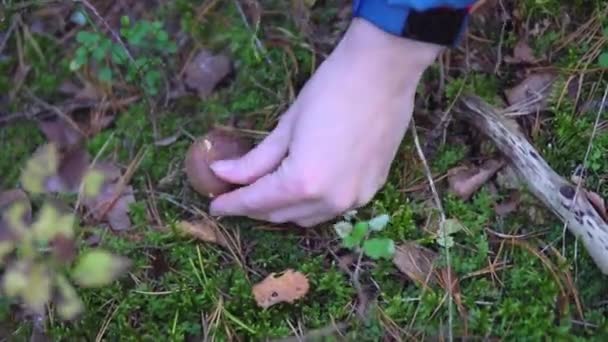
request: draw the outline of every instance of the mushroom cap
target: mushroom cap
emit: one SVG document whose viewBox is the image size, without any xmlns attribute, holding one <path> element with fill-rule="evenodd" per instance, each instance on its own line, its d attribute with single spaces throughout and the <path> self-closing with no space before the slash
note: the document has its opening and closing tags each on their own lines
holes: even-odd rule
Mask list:
<svg viewBox="0 0 608 342">
<path fill-rule="evenodd" d="M 251 146 L 247 140 L 225 131 L 216 129 L 209 132 L 192 143 L 187 152 L 185 160 L 185 167 L 188 180 L 193 189 L 198 193 L 207 197 L 214 197 L 234 189 L 239 186 L 225 181 L 216 176 L 210 166 L 214 162 L 218 160 L 235 159 L 241 157 L 249 151 Z"/>
</svg>

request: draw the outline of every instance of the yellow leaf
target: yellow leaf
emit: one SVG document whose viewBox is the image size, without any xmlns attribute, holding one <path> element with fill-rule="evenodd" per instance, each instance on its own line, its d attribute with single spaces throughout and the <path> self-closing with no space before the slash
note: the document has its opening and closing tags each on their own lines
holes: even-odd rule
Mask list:
<svg viewBox="0 0 608 342">
<path fill-rule="evenodd" d="M 74 230 L 73 228 L 75 221 L 75 215 L 68 213 L 62 214 L 59 209 L 49 203 L 45 203 L 41 209 L 38 218 L 32 226 L 32 231 L 36 239 L 40 242 L 47 243 L 60 234 L 67 238 L 72 238 L 74 234 Z"/>
<path fill-rule="evenodd" d="M 39 194 L 44 192 L 44 183 L 47 177 L 54 175 L 57 171 L 59 162 L 59 152 L 58 147 L 54 144 L 46 144 L 39 149 L 27 162 L 21 176 L 21 182 L 26 190 L 34 194 Z"/>
<path fill-rule="evenodd" d="M 95 169 L 91 169 L 86 172 L 83 181 L 84 193 L 86 197 L 92 197 L 97 196 L 100 192 L 102 186 L 105 179 L 104 174 L 100 171 Z"/>
</svg>

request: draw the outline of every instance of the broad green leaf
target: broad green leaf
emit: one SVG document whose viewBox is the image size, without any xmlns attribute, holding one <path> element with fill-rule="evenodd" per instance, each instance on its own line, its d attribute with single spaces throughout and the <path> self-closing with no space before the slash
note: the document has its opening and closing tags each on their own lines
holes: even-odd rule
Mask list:
<svg viewBox="0 0 608 342">
<path fill-rule="evenodd" d="M 344 221 L 340 221 L 333 225 L 335 231 L 340 238 L 344 238 L 350 234 L 351 234 L 352 230 L 353 230 L 353 226 L 350 222 Z"/>
<path fill-rule="evenodd" d="M 352 248 L 361 244 L 361 242 L 365 237 L 367 233 L 368 229 L 368 222 L 359 222 L 355 224 L 355 225 L 350 235 L 346 236 L 343 240 L 344 247 L 348 248 Z"/>
<path fill-rule="evenodd" d="M 98 287 L 108 285 L 120 276 L 123 272 L 127 270 L 131 263 L 128 259 L 114 255 L 106 251 L 97 249 L 85 253 L 78 261 L 72 272 L 72 276 L 79 285 L 85 287 Z"/>
<path fill-rule="evenodd" d="M 104 41 L 93 49 L 92 56 L 95 61 L 100 62 L 106 57 L 106 54 L 110 47 L 111 42 L 108 40 L 104 40 Z"/>
<path fill-rule="evenodd" d="M 56 278 L 56 285 L 58 290 L 59 296 L 57 303 L 57 309 L 59 314 L 63 319 L 67 320 L 71 320 L 75 318 L 84 311 L 84 305 L 82 302 L 73 286 L 70 283 L 63 275 L 58 275 Z"/>
<path fill-rule="evenodd" d="M 19 263 L 6 270 L 3 276 L 3 285 L 4 293 L 9 297 L 17 297 L 23 292 L 27 285 L 28 279 L 25 273 L 25 264 Z"/>
<path fill-rule="evenodd" d="M 79 31 L 77 35 L 76 36 L 76 40 L 80 43 L 87 46 L 92 46 L 98 43 L 100 39 L 100 35 L 91 32 L 85 31 Z"/>
<path fill-rule="evenodd" d="M 112 70 L 108 67 L 104 67 L 100 69 L 98 75 L 99 79 L 104 82 L 109 83 L 112 81 Z"/>
<path fill-rule="evenodd" d="M 378 259 L 382 258 L 389 259 L 394 255 L 395 251 L 395 245 L 393 240 L 385 238 L 374 238 L 368 240 L 364 242 L 363 246 L 363 250 L 366 255 L 374 259 Z"/>
<path fill-rule="evenodd" d="M 22 295 L 24 301 L 30 309 L 38 313 L 44 313 L 46 304 L 49 302 L 51 295 L 51 278 L 48 270 L 44 264 L 35 264 L 29 269 L 28 284 Z"/>
<path fill-rule="evenodd" d="M 128 56 L 123 47 L 117 44 L 113 44 L 111 48 L 111 57 L 113 62 L 118 64 L 122 64 L 126 62 L 128 57 Z"/>
<path fill-rule="evenodd" d="M 66 238 L 72 238 L 74 235 L 75 216 L 70 213 L 61 213 L 56 207 L 49 203 L 45 203 L 41 209 L 37 220 L 32 224 L 32 231 L 36 240 L 45 244 L 52 240 L 57 236 L 61 234 Z"/>
<path fill-rule="evenodd" d="M 369 223 L 370 230 L 375 231 L 382 231 L 387 225 L 390 219 L 389 215 L 385 214 L 378 216 L 370 220 Z"/>
<path fill-rule="evenodd" d="M 608 68 L 608 52 L 603 52 L 599 57 L 598 62 L 600 66 L 600 67 L 604 68 Z"/>
<path fill-rule="evenodd" d="M 46 144 L 39 149 L 27 162 L 21 176 L 21 181 L 25 190 L 34 194 L 39 194 L 44 192 L 44 183 L 48 177 L 54 175 L 57 171 L 59 160 L 59 152 L 57 146 L 54 144 Z"/>
<path fill-rule="evenodd" d="M 101 171 L 94 169 L 89 169 L 86 173 L 83 179 L 83 192 L 86 197 L 93 197 L 97 196 L 100 192 L 102 186 L 105 179 L 103 174 Z"/>
</svg>

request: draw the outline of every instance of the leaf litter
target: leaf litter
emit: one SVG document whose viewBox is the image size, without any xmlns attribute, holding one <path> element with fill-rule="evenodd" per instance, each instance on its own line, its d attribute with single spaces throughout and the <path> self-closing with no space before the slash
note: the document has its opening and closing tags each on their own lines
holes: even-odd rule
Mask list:
<svg viewBox="0 0 608 342">
<path fill-rule="evenodd" d="M 253 295 L 258 306 L 266 309 L 274 305 L 285 302 L 291 304 L 302 298 L 308 293 L 310 286 L 308 279 L 305 274 L 288 268 L 279 275 L 276 273 L 271 273 L 262 281 L 253 286 L 252 291 Z"/>
<path fill-rule="evenodd" d="M 489 159 L 480 166 L 462 167 L 462 166 L 454 168 L 448 172 L 448 179 L 450 191 L 463 200 L 468 200 L 506 164 L 501 160 Z"/>
</svg>

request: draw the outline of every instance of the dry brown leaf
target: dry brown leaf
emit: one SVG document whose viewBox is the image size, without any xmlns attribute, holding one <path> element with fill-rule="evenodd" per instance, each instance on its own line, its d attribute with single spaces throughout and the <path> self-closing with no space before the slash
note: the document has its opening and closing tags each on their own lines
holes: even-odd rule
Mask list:
<svg viewBox="0 0 608 342">
<path fill-rule="evenodd" d="M 64 120 L 57 118 L 57 119 L 41 121 L 39 123 L 39 128 L 44 134 L 49 142 L 55 143 L 59 148 L 67 148 L 81 144 L 83 140 L 83 135 L 70 124 Z"/>
<path fill-rule="evenodd" d="M 604 221 L 608 222 L 608 211 L 606 207 L 605 200 L 598 194 L 594 192 L 586 190 L 585 192 L 587 198 L 592 205 Z"/>
<path fill-rule="evenodd" d="M 444 268 L 436 269 L 435 264 L 438 255 L 436 252 L 410 241 L 407 241 L 397 246 L 395 254 L 393 258 L 393 264 L 405 275 L 419 286 L 426 287 L 432 284 L 437 284 L 445 290 L 450 291 L 460 313 L 463 318 L 467 316 L 465 308 L 462 301 L 458 277 L 451 268 Z"/>
<path fill-rule="evenodd" d="M 104 221 L 108 223 L 113 230 L 122 231 L 129 229 L 131 226 L 131 221 L 129 215 L 129 206 L 135 202 L 134 192 L 132 186 L 126 186 L 122 188 L 122 193 L 117 193 L 120 189 L 120 179 L 121 175 L 120 171 L 116 166 L 109 162 L 99 162 L 92 168 L 97 171 L 101 172 L 103 176 L 103 182 L 99 193 L 93 197 L 84 196 L 82 203 L 92 216 L 97 220 Z"/>
<path fill-rule="evenodd" d="M 223 233 L 219 230 L 217 226 L 211 223 L 206 220 L 199 220 L 192 222 L 186 221 L 182 221 L 178 224 L 178 228 L 184 233 L 205 242 L 215 243 L 225 247 L 230 247 L 227 240 Z"/>
<path fill-rule="evenodd" d="M 556 76 L 552 73 L 539 73 L 530 75 L 523 80 L 520 84 L 512 88 L 505 90 L 505 94 L 507 98 L 509 105 L 514 106 L 518 106 L 518 109 L 529 113 L 533 113 L 547 109 L 548 101 L 548 97 L 551 92 Z"/>
<path fill-rule="evenodd" d="M 208 97 L 221 81 L 225 79 L 232 71 L 233 66 L 229 57 L 221 54 L 216 55 L 207 50 L 201 50 L 190 62 L 184 69 L 184 83 L 186 87 L 197 92 L 200 98 L 204 98 Z"/>
<path fill-rule="evenodd" d="M 477 191 L 504 166 L 504 162 L 492 159 L 485 161 L 481 167 L 472 167 L 468 168 L 458 167 L 451 170 L 448 179 L 450 190 L 463 200 L 468 200 Z"/>
<path fill-rule="evenodd" d="M 505 216 L 517 210 L 518 206 L 520 202 L 520 196 L 519 192 L 515 191 L 509 197 L 509 198 L 502 202 L 495 205 L 494 210 L 497 215 L 501 216 Z"/>
<path fill-rule="evenodd" d="M 418 284 L 423 286 L 435 281 L 434 270 L 434 262 L 438 256 L 436 252 L 412 242 L 405 242 L 398 246 L 397 245 L 393 260 L 393 264 L 404 274 L 410 279 Z"/>
<path fill-rule="evenodd" d="M 265 309 L 276 304 L 284 302 L 291 303 L 305 296 L 309 290 L 309 281 L 305 275 L 291 269 L 287 269 L 278 277 L 276 273 L 272 273 L 266 277 L 263 281 L 253 286 L 252 291 L 258 306 Z"/>
<path fill-rule="evenodd" d="M 80 147 L 66 151 L 61 154 L 57 173 L 49 178 L 45 181 L 45 189 L 50 192 L 63 192 L 72 193 L 77 192 L 84 176 L 89 166 L 90 160 L 89 154 L 84 147 Z"/>
<path fill-rule="evenodd" d="M 58 90 L 66 95 L 69 95 L 72 99 L 77 100 L 101 100 L 104 95 L 101 89 L 96 88 L 92 83 L 85 81 L 83 85 L 76 84 L 71 81 L 67 80 L 61 84 Z"/>
<path fill-rule="evenodd" d="M 513 56 L 504 59 L 509 63 L 528 63 L 532 64 L 536 63 L 539 59 L 535 55 L 533 49 L 529 45 L 526 40 L 522 39 L 515 46 L 513 52 Z"/>
</svg>

